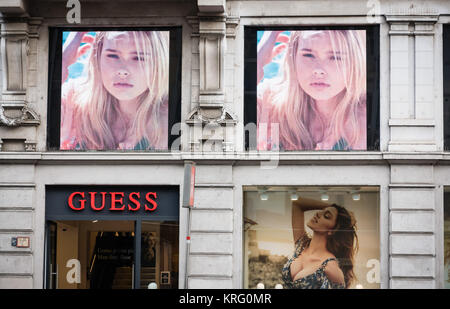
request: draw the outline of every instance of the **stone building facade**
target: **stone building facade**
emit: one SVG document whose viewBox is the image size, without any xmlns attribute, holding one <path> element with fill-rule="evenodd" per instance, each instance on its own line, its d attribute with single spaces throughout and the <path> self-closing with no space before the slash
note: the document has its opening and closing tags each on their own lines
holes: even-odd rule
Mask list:
<svg viewBox="0 0 450 309">
<path fill-rule="evenodd" d="M 1 43 L 0 56 L 0 239 L 0 288 L 45 288 L 46 212 L 46 187 L 52 185 L 162 185 L 179 187 L 180 196 L 179 225 L 179 288 L 244 288 L 244 188 L 250 186 L 295 186 L 338 187 L 373 186 L 379 188 L 380 288 L 443 288 L 445 284 L 444 245 L 444 191 L 450 184 L 450 154 L 444 146 L 444 126 L 450 119 L 444 119 L 444 94 L 443 29 L 450 21 L 450 2 L 443 0 L 418 1 L 314 0 L 289 1 L 241 0 L 133 0 L 80 0 L 80 24 L 72 24 L 66 19 L 71 7 L 66 7 L 66 1 L 44 0 L 0 0 Z M 313 152 L 282 152 L 276 155 L 277 168 L 262 168 L 274 155 L 247 151 L 245 147 L 244 98 L 244 28 L 251 26 L 326 26 L 377 25 L 379 33 L 379 150 L 344 152 L 333 151 Z M 56 151 L 48 148 L 49 27 L 109 27 L 181 27 L 181 149 L 168 152 L 92 152 Z M 186 161 L 196 163 L 194 208 L 181 207 Z M 18 236 L 30 237 L 30 248 L 13 247 L 11 239 Z M 183 241 L 190 235 L 190 243 Z"/>
</svg>

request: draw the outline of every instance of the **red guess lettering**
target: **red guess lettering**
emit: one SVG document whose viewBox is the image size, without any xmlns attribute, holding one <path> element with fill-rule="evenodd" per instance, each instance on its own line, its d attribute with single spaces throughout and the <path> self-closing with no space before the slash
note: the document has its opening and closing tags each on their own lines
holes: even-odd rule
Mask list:
<svg viewBox="0 0 450 309">
<path fill-rule="evenodd" d="M 152 196 L 155 200 L 157 197 L 157 193 L 155 192 L 148 192 L 146 195 L 146 199 L 152 206 L 152 208 L 149 207 L 149 205 L 145 204 L 145 210 L 148 211 L 152 211 L 156 210 L 157 206 L 157 202 L 150 197 Z"/>
<path fill-rule="evenodd" d="M 76 211 L 83 210 L 85 207 L 86 200 L 84 200 L 85 196 L 84 192 L 74 192 L 69 196 L 68 201 L 68 203 L 70 208 Z M 73 199 L 75 195 L 79 195 L 84 199 L 80 199 L 80 205 L 82 205 L 78 208 L 73 205 Z"/>
<path fill-rule="evenodd" d="M 132 205 L 128 204 L 128 209 L 131 211 L 138 211 L 140 208 L 140 204 L 139 200 L 135 199 L 133 196 L 134 195 L 136 195 L 138 199 L 140 198 L 140 193 L 138 192 L 131 192 L 129 196 L 130 202 L 132 203 L 137 207 L 133 208 Z"/>
<path fill-rule="evenodd" d="M 125 194 L 124 192 L 72 192 L 68 198 L 68 204 L 71 209 L 75 211 L 80 211 L 85 209 L 87 203 L 89 203 L 90 208 L 94 211 L 98 212 L 106 210 L 109 206 L 109 211 L 122 211 L 126 210 L 134 212 L 141 210 L 141 206 L 143 205 L 145 211 L 151 212 L 156 210 L 158 206 L 157 197 L 157 192 L 133 192 Z M 145 203 L 143 200 L 145 195 Z"/>
<path fill-rule="evenodd" d="M 115 211 L 121 211 L 125 209 L 125 205 L 123 205 L 123 201 L 124 193 L 122 192 L 110 192 L 111 196 L 111 206 L 110 210 Z M 122 207 L 118 208 L 116 207 L 116 203 L 117 203 L 119 202 Z M 116 199 L 116 195 L 122 196 L 121 197 Z"/>
<path fill-rule="evenodd" d="M 98 192 L 89 192 L 90 196 L 91 196 L 91 200 L 90 204 L 91 208 L 95 211 L 101 211 L 105 206 L 105 199 L 107 192 L 100 192 L 100 193 L 102 196 L 102 201 L 101 206 L 97 207 L 95 203 L 95 197 L 97 193 Z"/>
</svg>

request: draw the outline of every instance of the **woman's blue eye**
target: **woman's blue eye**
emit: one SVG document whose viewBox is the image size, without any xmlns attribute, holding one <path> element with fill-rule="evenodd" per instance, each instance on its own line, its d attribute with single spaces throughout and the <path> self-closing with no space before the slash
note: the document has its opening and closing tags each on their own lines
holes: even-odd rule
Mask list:
<svg viewBox="0 0 450 309">
<path fill-rule="evenodd" d="M 331 60 L 336 60 L 340 61 L 341 59 L 341 57 L 340 56 L 336 56 L 335 58 L 335 56 L 331 56 L 330 59 Z"/>
<path fill-rule="evenodd" d="M 138 61 L 145 61 L 145 58 L 143 57 L 134 57 L 133 60 Z"/>
<path fill-rule="evenodd" d="M 303 57 L 314 58 L 314 55 L 310 53 L 305 53 L 307 54 L 303 54 Z"/>
<path fill-rule="evenodd" d="M 114 54 L 108 54 L 107 56 L 108 58 L 119 59 L 119 56 Z"/>
</svg>

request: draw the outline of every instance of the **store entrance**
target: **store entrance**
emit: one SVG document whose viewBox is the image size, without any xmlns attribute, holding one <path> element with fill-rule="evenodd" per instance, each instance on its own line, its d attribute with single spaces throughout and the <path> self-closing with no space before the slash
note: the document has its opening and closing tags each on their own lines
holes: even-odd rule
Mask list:
<svg viewBox="0 0 450 309">
<path fill-rule="evenodd" d="M 47 221 L 47 288 L 54 289 L 115 289 L 154 288 L 178 288 L 178 222 L 144 221 L 101 221 L 97 220 L 89 221 Z"/>
</svg>

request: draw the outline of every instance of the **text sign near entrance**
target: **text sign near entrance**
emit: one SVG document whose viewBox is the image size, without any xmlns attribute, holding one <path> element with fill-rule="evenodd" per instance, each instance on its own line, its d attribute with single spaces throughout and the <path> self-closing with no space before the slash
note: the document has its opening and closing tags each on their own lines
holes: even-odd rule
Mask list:
<svg viewBox="0 0 450 309">
<path fill-rule="evenodd" d="M 93 211 L 101 211 L 107 209 L 111 211 L 139 211 L 143 205 L 144 211 L 155 211 L 158 206 L 157 200 L 158 194 L 157 192 L 132 192 L 128 195 L 124 192 L 119 191 L 109 192 L 97 192 L 92 192 L 75 192 L 71 193 L 68 198 L 68 206 L 75 211 L 83 211 L 86 207 L 90 207 Z M 145 196 L 144 202 L 141 200 Z"/>
<path fill-rule="evenodd" d="M 46 191 L 46 215 L 47 219 L 77 219 L 86 220 L 102 218 L 114 218 L 126 216 L 144 216 L 146 220 L 163 220 L 167 221 L 179 219 L 179 188 L 170 186 L 47 186 Z"/>
</svg>

